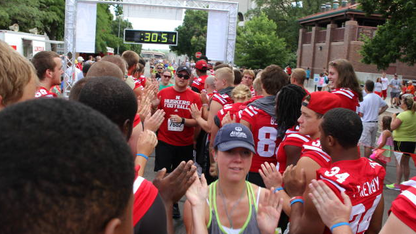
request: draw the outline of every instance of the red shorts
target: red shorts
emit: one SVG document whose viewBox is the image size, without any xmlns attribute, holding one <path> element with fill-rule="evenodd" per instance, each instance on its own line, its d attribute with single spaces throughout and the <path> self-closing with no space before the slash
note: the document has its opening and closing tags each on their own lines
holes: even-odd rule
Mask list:
<svg viewBox="0 0 416 234">
<path fill-rule="evenodd" d="M 381 98 L 382 96 L 382 92 L 380 92 L 374 91 L 374 93 L 380 96 Z"/>
<path fill-rule="evenodd" d="M 387 96 L 387 88 L 386 90 L 382 90 L 382 94 L 381 97 L 386 98 Z"/>
</svg>

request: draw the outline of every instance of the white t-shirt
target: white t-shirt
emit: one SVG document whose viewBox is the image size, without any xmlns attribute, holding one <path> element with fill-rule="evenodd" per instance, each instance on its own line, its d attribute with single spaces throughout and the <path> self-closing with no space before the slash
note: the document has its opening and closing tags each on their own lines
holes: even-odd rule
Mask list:
<svg viewBox="0 0 416 234">
<path fill-rule="evenodd" d="M 374 121 L 378 121 L 379 111 L 380 108 L 385 106 L 387 105 L 385 101 L 378 95 L 374 93 L 368 93 L 360 104 L 359 112 L 363 114 L 362 121 L 365 122 Z"/>
<path fill-rule="evenodd" d="M 382 83 L 376 82 L 375 83 L 374 92 L 381 92 L 382 90 Z"/>
<path fill-rule="evenodd" d="M 382 90 L 387 90 L 389 83 L 389 81 L 387 77 L 381 77 L 382 86 Z"/>
</svg>

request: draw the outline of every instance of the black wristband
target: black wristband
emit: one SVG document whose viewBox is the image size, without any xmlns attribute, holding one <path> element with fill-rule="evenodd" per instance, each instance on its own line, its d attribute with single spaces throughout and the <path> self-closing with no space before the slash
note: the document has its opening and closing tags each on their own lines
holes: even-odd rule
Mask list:
<svg viewBox="0 0 416 234">
<path fill-rule="evenodd" d="M 181 124 L 185 124 L 185 118 L 182 118 Z"/>
</svg>

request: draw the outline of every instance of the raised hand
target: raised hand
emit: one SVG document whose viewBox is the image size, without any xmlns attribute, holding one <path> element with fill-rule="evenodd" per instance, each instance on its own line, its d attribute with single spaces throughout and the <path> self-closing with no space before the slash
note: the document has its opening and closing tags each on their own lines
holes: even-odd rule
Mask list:
<svg viewBox="0 0 416 234">
<path fill-rule="evenodd" d="M 272 187 L 282 187 L 282 176 L 279 172 L 276 167 L 273 163 L 269 164 L 270 163 L 266 162 L 261 165 L 261 169 L 259 169 L 259 173 L 261 176 L 265 184 L 266 188 L 270 189 Z"/>
<path fill-rule="evenodd" d="M 153 151 L 158 142 L 157 137 L 153 131 L 147 130 L 143 130 L 145 131 L 141 132 L 138 138 L 137 143 L 137 153 L 144 154 L 147 156 L 149 156 Z"/>
<path fill-rule="evenodd" d="M 296 166 L 290 165 L 286 168 L 286 169 L 283 175 L 283 179 L 285 187 L 285 190 L 290 197 L 298 196 L 302 196 L 305 190 L 306 186 L 306 175 L 304 170 L 302 167 L 300 174 L 302 175 L 298 176 L 297 173 Z"/>
<path fill-rule="evenodd" d="M 349 222 L 349 219 L 352 207 L 351 200 L 344 192 L 340 193 L 343 198 L 344 202 L 343 204 L 338 197 L 334 193 L 323 181 L 312 180 L 309 185 L 311 192 L 309 194 L 323 222 L 327 227 L 331 227 L 335 224 L 342 222 Z"/>
<path fill-rule="evenodd" d="M 161 196 L 165 203 L 172 204 L 178 202 L 185 194 L 187 190 L 192 184 L 196 178 L 193 176 L 196 171 L 196 167 L 193 165 L 193 161 L 189 160 L 186 164 L 184 161 L 180 163 L 178 167 L 171 173 L 167 177 L 165 168 L 157 172 L 156 178 L 152 181 L 156 188 L 157 187 Z"/>
<path fill-rule="evenodd" d="M 208 197 L 208 186 L 204 174 L 202 174 L 200 180 L 198 177 L 197 173 L 195 172 L 193 176 L 194 176 L 195 180 L 191 186 L 190 186 L 186 192 L 186 196 L 192 207 L 198 207 L 205 206 L 207 197 Z"/>
<path fill-rule="evenodd" d="M 274 234 L 277 227 L 281 215 L 283 199 L 279 199 L 278 193 L 274 193 L 274 187 L 272 187 L 265 195 L 264 199 L 259 203 L 257 214 L 257 220 L 258 226 L 262 234 Z"/>
<path fill-rule="evenodd" d="M 192 118 L 196 120 L 197 119 L 201 117 L 202 113 L 201 111 L 195 103 L 194 103 L 190 106 L 189 110 L 192 116 Z"/>
<path fill-rule="evenodd" d="M 222 127 L 223 126 L 230 123 L 235 123 L 235 115 L 233 115 L 231 116 L 230 112 L 227 112 L 227 113 L 223 118 L 221 122 Z"/>
<path fill-rule="evenodd" d="M 165 114 L 164 110 L 160 109 L 159 109 L 151 116 L 150 117 L 150 113 L 149 113 L 144 122 L 144 128 L 145 130 L 149 130 L 155 132 L 159 129 L 160 125 L 163 123 Z"/>
</svg>

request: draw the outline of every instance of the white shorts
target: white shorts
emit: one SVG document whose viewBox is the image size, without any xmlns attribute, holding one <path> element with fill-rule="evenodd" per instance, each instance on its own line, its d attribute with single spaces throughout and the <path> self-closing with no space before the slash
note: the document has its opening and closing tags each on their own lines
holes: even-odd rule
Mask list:
<svg viewBox="0 0 416 234">
<path fill-rule="evenodd" d="M 378 123 L 376 122 L 363 122 L 363 131 L 360 139 L 359 142 L 360 145 L 368 147 L 374 147 L 376 139 L 376 135 L 378 130 Z"/>
</svg>

